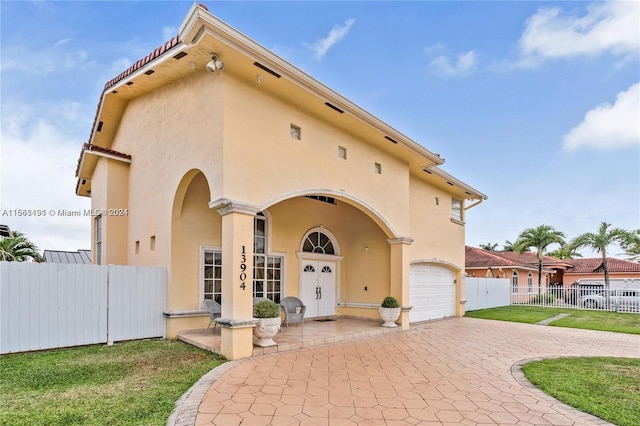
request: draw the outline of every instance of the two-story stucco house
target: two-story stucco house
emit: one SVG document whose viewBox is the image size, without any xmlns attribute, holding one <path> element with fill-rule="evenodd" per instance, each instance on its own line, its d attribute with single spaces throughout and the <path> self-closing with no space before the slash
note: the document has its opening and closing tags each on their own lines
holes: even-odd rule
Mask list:
<svg viewBox="0 0 640 426">
<path fill-rule="evenodd" d="M 385 296 L 394 295 L 405 308 L 399 322 L 406 329 L 411 322 L 464 314 L 465 236 L 465 212 L 487 196 L 439 169 L 444 160 L 212 15 L 204 6 L 192 6 L 176 37 L 107 83 L 99 102 L 89 141 L 82 148 L 77 171 L 77 195 L 91 197 L 92 209 L 104 213 L 93 219 L 92 262 L 106 264 L 160 265 L 168 267 L 167 335 L 174 338 L 180 330 L 206 327 L 209 318 L 201 313 L 203 299 L 213 298 L 222 304 L 222 353 L 232 359 L 252 355 L 252 331 L 245 321 L 252 317 L 252 297 L 267 297 L 277 302 L 284 296 L 298 296 L 307 305 L 306 318 L 346 315 L 378 319 L 378 306 Z"/>
</svg>

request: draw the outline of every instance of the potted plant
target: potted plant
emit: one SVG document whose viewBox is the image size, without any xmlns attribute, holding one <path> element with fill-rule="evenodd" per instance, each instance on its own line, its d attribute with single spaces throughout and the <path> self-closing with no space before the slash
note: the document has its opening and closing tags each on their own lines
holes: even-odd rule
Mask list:
<svg viewBox="0 0 640 426">
<path fill-rule="evenodd" d="M 281 324 L 280 311 L 279 305 L 270 300 L 264 300 L 255 304 L 253 309 L 254 313 L 254 318 L 258 319 L 258 323 L 253 330 L 254 334 L 258 339 L 255 345 L 262 347 L 272 346 L 276 345 L 272 338 L 278 333 Z"/>
<path fill-rule="evenodd" d="M 384 327 L 397 327 L 397 323 L 396 325 L 395 322 L 399 317 L 402 309 L 400 305 L 397 300 L 393 297 L 389 296 L 384 299 L 379 309 L 380 315 L 384 322 L 382 325 Z"/>
</svg>

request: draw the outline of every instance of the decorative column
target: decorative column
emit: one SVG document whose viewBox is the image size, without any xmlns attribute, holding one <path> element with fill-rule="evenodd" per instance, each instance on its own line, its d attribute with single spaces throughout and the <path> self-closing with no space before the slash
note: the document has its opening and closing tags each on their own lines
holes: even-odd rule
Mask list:
<svg viewBox="0 0 640 426">
<path fill-rule="evenodd" d="M 222 217 L 222 293 L 221 318 L 216 320 L 221 328 L 221 353 L 228 359 L 232 360 L 252 356 L 253 352 L 253 328 L 257 324 L 257 320 L 253 319 L 253 246 L 254 216 L 259 211 L 257 207 L 229 200 L 224 199 L 209 203 L 211 208 L 215 208 Z"/>
<path fill-rule="evenodd" d="M 409 329 L 409 312 L 411 308 L 409 297 L 410 271 L 409 252 L 408 254 L 409 246 L 414 240 L 406 236 L 393 239 L 388 239 L 390 246 L 390 271 L 391 283 L 390 287 L 391 295 L 399 301 L 403 309 L 399 319 L 403 330 Z"/>
</svg>

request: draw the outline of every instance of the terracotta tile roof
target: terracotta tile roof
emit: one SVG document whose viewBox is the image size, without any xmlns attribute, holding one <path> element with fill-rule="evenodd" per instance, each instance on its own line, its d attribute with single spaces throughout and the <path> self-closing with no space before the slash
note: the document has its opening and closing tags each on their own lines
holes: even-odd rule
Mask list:
<svg viewBox="0 0 640 426">
<path fill-rule="evenodd" d="M 492 252 L 475 247 L 465 246 L 465 267 L 469 268 L 506 267 L 523 267 L 532 268 L 538 265 L 537 255 L 532 252 L 527 252 L 520 254 L 513 252 Z M 559 260 L 548 256 L 543 256 L 543 266 L 546 268 L 557 268 L 562 269 L 567 268 L 565 273 L 602 273 L 602 258 L 584 258 Z M 614 258 L 607 258 L 608 271 L 614 273 L 625 272 L 640 272 L 640 263 L 633 262 Z"/>
<path fill-rule="evenodd" d="M 91 144 L 85 143 L 83 146 L 83 151 L 87 151 L 98 152 L 130 160 L 132 158 L 131 155 L 127 154 L 114 150 Z"/>
<path fill-rule="evenodd" d="M 180 44 L 180 39 L 178 34 L 162 46 L 157 48 L 146 56 L 136 62 L 116 77 L 106 83 L 104 89 L 105 91 L 117 83 L 146 65 L 150 62 L 156 59 L 168 51 Z"/>
<path fill-rule="evenodd" d="M 573 265 L 565 273 L 603 273 L 602 262 L 602 258 L 582 258 L 580 259 L 572 259 L 568 261 Z M 609 272 L 640 272 L 640 263 L 633 262 L 614 258 L 607 258 L 607 265 Z"/>
<path fill-rule="evenodd" d="M 131 155 L 125 154 L 118 151 L 113 150 L 88 143 L 84 143 L 82 147 L 81 152 L 77 161 L 77 165 L 76 169 L 75 176 L 78 177 L 80 167 L 84 152 L 87 151 L 98 152 L 126 159 L 131 160 Z"/>
<path fill-rule="evenodd" d="M 525 252 L 521 255 L 516 252 L 492 252 L 475 247 L 465 246 L 465 265 L 467 268 L 480 267 L 478 268 L 486 267 L 511 266 L 532 268 L 538 266 L 537 254 L 532 252 Z M 565 268 L 571 265 L 570 261 L 564 260 L 560 260 L 547 256 L 543 256 L 543 267 L 550 267 Z"/>
<path fill-rule="evenodd" d="M 476 267 L 492 267 L 519 266 L 517 263 L 503 257 L 499 256 L 497 252 L 492 252 L 478 248 L 467 246 L 465 246 L 465 266 L 469 268 Z"/>
</svg>

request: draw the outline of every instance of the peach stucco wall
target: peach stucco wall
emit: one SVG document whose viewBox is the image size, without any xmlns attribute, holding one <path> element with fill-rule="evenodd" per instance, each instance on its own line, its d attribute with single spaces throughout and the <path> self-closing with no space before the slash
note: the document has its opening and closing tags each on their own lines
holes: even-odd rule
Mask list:
<svg viewBox="0 0 640 426">
<path fill-rule="evenodd" d="M 201 71 L 134 99 L 128 103 L 111 148 L 132 156 L 131 165 L 101 158 L 92 176 L 92 208 L 128 208 L 128 217 L 107 219 L 108 244 L 104 248 L 109 263 L 168 266 L 169 283 L 167 310 L 195 310 L 200 308 L 199 279 L 199 254 L 201 245 L 218 246 L 222 244 L 222 217 L 207 203 L 224 198 L 252 205 L 266 211 L 272 234 L 271 251 L 285 256 L 287 294 L 298 295 L 299 265 L 297 254 L 303 235 L 311 228 L 322 225 L 338 239 L 341 257 L 338 298 L 343 303 L 378 304 L 388 293 L 407 298 L 409 263 L 420 261 L 435 262 L 456 271 L 457 299 L 464 299 L 461 273 L 464 267 L 464 225 L 451 221 L 451 194 L 410 173 L 406 163 L 353 134 L 306 112 L 304 107 L 267 95 L 256 85 L 234 78 L 232 73 L 211 74 Z M 178 329 L 206 326 L 206 317 L 182 318 L 169 327 L 168 336 L 174 336 Z M 378 317 L 377 310 L 339 306 L 338 314 Z M 301 197 L 309 193 L 325 193 L 337 199 L 337 206 Z M 398 237 L 414 239 L 411 244 L 401 249 L 392 249 L 387 240 Z M 291 123 L 302 128 L 302 140 L 289 137 Z M 347 160 L 338 157 L 338 145 L 347 148 Z M 382 175 L 375 172 L 374 163 L 382 164 Z M 150 247 L 150 237 L 155 237 L 155 250 Z M 465 307 L 458 305 L 457 313 L 462 316 Z"/>
</svg>

